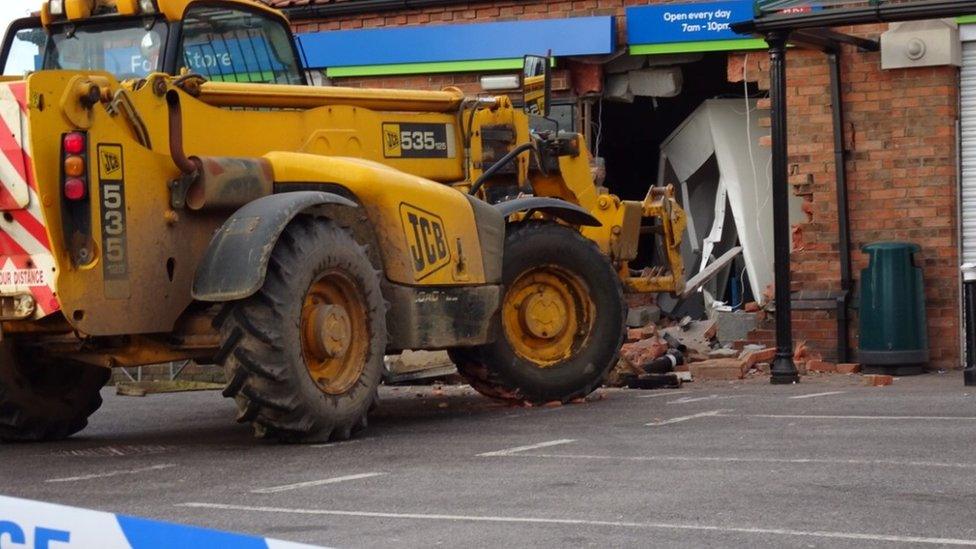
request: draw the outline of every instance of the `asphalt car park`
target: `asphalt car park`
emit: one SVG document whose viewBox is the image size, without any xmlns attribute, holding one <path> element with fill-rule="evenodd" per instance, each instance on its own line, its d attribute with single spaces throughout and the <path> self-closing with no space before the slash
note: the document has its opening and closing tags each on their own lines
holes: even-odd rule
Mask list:
<svg viewBox="0 0 976 549">
<path fill-rule="evenodd" d="M 365 434 L 349 442 L 311 445 L 276 445 L 252 439 L 248 426 L 234 424 L 234 406 L 214 392 L 177 393 L 127 399 L 105 389 L 105 404 L 82 434 L 61 443 L 0 445 L 2 494 L 320 545 L 343 547 L 420 546 L 795 546 L 976 545 L 976 394 L 962 385 L 960 373 L 901 378 L 889 387 L 863 387 L 858 376 L 809 377 L 796 386 L 772 386 L 760 381 L 686 384 L 682 389 L 647 391 L 603 389 L 585 403 L 557 407 L 513 408 L 490 401 L 464 386 L 387 388 Z"/>
</svg>

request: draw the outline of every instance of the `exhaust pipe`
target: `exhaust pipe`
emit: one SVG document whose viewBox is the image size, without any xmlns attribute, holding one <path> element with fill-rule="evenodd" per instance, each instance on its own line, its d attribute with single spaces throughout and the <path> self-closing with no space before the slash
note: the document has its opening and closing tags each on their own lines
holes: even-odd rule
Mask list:
<svg viewBox="0 0 976 549">
<path fill-rule="evenodd" d="M 208 210 L 234 210 L 273 192 L 274 173 L 270 162 L 262 158 L 208 157 L 187 156 L 184 149 L 181 106 L 178 92 L 171 90 L 166 95 L 169 112 L 169 142 L 171 158 L 184 176 L 172 184 L 173 194 L 171 201 L 174 206 L 184 206 L 193 211 Z"/>
</svg>

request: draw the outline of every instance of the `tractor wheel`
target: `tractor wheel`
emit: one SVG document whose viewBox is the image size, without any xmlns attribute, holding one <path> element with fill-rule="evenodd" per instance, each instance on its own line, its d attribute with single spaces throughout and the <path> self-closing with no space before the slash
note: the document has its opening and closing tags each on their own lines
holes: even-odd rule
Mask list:
<svg viewBox="0 0 976 549">
<path fill-rule="evenodd" d="M 111 371 L 107 368 L 78 363 L 28 360 L 29 353 L 19 351 L 7 340 L 0 344 L 0 439 L 7 441 L 35 441 L 64 439 L 87 426 L 89 416 L 101 406 L 102 400 L 99 392 L 111 376 Z"/>
<path fill-rule="evenodd" d="M 228 381 L 223 394 L 236 400 L 239 409 L 238 422 L 251 422 L 257 436 L 287 442 L 316 442 L 346 439 L 366 426 L 366 416 L 377 397 L 386 344 L 385 303 L 381 294 L 379 274 L 373 268 L 364 249 L 347 232 L 328 220 L 303 216 L 292 222 L 283 232 L 272 253 L 264 286 L 250 298 L 227 304 L 215 322 L 220 331 L 222 343 L 216 360 L 223 365 Z"/>
<path fill-rule="evenodd" d="M 460 373 L 468 379 L 474 389 L 490 397 L 510 401 L 538 404 L 554 401 L 566 402 L 587 395 L 602 384 L 616 360 L 625 335 L 626 310 L 620 281 L 607 257 L 602 254 L 596 245 L 571 228 L 550 223 L 529 222 L 509 229 L 504 248 L 503 280 L 505 291 L 496 327 L 497 339 L 493 343 L 469 349 L 453 350 L 451 354 Z"/>
</svg>

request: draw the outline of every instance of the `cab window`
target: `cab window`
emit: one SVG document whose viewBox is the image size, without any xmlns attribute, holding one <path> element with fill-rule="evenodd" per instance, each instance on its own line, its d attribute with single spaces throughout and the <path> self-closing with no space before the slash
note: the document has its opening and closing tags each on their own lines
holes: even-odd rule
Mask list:
<svg viewBox="0 0 976 549">
<path fill-rule="evenodd" d="M 156 20 L 129 19 L 79 24 L 63 24 L 53 29 L 47 41 L 42 68 L 53 70 L 93 70 L 109 72 L 121 79 L 142 78 L 158 70 L 160 66 L 162 46 L 166 38 L 167 30 L 165 24 L 157 24 Z"/>
<path fill-rule="evenodd" d="M 282 22 L 253 11 L 233 8 L 203 5 L 190 8 L 184 16 L 181 50 L 183 66 L 192 72 L 217 81 L 254 83 L 303 84 L 304 80 L 295 52 L 290 34 Z"/>
<path fill-rule="evenodd" d="M 3 76 L 22 76 L 28 73 L 41 69 L 43 65 L 43 55 L 47 42 L 47 35 L 39 25 L 39 20 L 36 27 L 22 28 L 18 30 L 14 28 L 10 30 L 14 33 L 10 37 L 3 68 Z"/>
</svg>

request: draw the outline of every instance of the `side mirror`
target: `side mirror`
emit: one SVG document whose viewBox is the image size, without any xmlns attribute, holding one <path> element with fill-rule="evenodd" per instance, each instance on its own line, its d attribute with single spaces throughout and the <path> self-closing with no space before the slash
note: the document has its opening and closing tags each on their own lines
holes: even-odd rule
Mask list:
<svg viewBox="0 0 976 549">
<path fill-rule="evenodd" d="M 149 30 L 143 37 L 140 43 L 140 52 L 143 58 L 144 59 L 154 63 L 160 52 L 162 41 L 158 32 L 154 30 Z"/>
<path fill-rule="evenodd" d="M 524 59 L 522 83 L 523 101 L 523 109 L 527 114 L 535 116 L 546 117 L 550 114 L 551 100 L 551 67 L 550 58 L 545 56 L 526 55 Z"/>
</svg>

